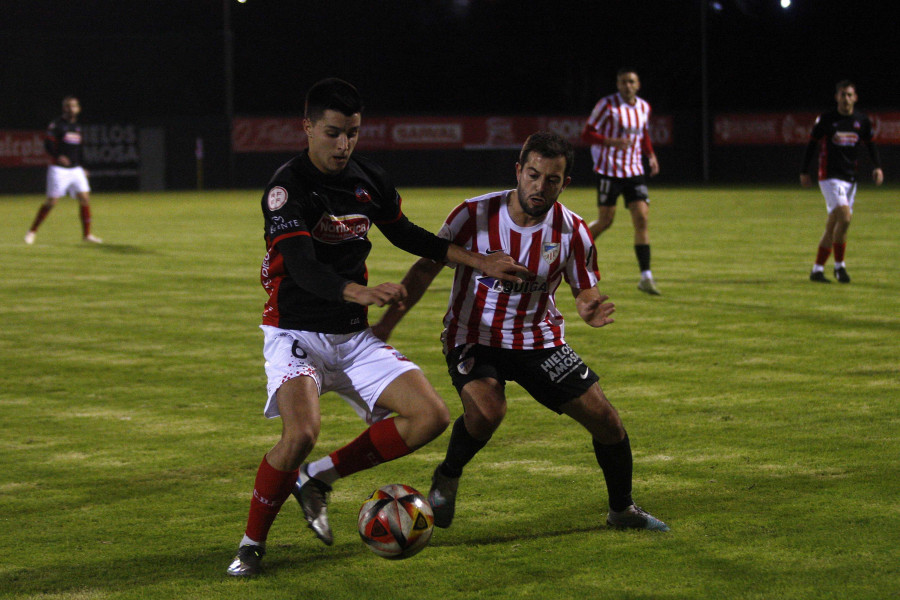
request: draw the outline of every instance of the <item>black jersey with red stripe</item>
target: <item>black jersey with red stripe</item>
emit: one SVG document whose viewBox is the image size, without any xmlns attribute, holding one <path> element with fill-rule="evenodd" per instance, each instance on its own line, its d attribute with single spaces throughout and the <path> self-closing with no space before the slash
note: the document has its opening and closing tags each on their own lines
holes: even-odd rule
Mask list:
<svg viewBox="0 0 900 600">
<path fill-rule="evenodd" d="M 873 134 L 871 120 L 864 114 L 855 110 L 851 115 L 845 115 L 834 109 L 819 116 L 810 135 L 810 141 L 803 163 L 802 172 L 807 172 L 813 155 L 818 151 L 818 180 L 839 179 L 855 183 L 858 173 L 858 159 L 860 143 L 865 143 L 869 150 L 870 155 L 877 168 L 879 160 L 877 151 L 872 141 Z"/>
<path fill-rule="evenodd" d="M 328 176 L 317 169 L 305 151 L 281 167 L 271 179 L 262 198 L 267 252 L 261 267 L 261 282 L 269 297 L 263 313 L 263 324 L 282 328 L 331 333 L 347 333 L 367 328 L 366 307 L 343 300 L 343 289 L 350 281 L 365 286 L 368 278 L 366 262 L 372 245 L 367 234 L 374 223 L 393 245 L 418 255 L 443 260 L 449 243 L 411 223 L 402 213 L 400 196 L 384 170 L 370 160 L 353 156 L 340 174 Z"/>
<path fill-rule="evenodd" d="M 49 123 L 45 136 L 45 149 L 53 158 L 55 163 L 58 156 L 66 156 L 70 162 L 69 167 L 81 166 L 82 161 L 82 144 L 83 138 L 81 125 L 76 122 L 72 122 L 61 116 Z"/>
</svg>

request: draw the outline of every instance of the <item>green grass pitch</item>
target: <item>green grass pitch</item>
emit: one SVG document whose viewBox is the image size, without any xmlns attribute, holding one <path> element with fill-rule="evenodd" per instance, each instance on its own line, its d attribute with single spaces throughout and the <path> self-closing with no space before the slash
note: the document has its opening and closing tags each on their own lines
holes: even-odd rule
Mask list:
<svg viewBox="0 0 900 600">
<path fill-rule="evenodd" d="M 826 213 L 819 191 L 790 188 L 653 188 L 651 216 L 653 269 L 663 297 L 641 295 L 629 216 L 621 207 L 616 224 L 597 242 L 603 289 L 616 304 L 615 323 L 598 331 L 580 323 L 564 285 L 558 299 L 567 320 L 567 340 L 594 369 L 629 430 L 635 454 L 635 499 L 673 527 L 669 534 L 609 531 L 604 526 L 605 487 L 586 432 L 535 403 L 511 384 L 507 420 L 462 479 L 457 517 L 452 529 L 436 531 L 429 547 L 412 559 L 396 562 L 380 559 L 362 545 L 354 528 L 358 507 L 374 488 L 397 481 L 427 491 L 431 471 L 444 453 L 449 433 L 412 455 L 338 482 L 330 505 L 336 545 L 326 548 L 310 534 L 294 501 L 288 500 L 270 535 L 265 575 L 252 581 L 233 581 L 224 573 L 243 531 L 255 469 L 280 432 L 280 423 L 262 418 L 265 389 L 258 324 L 265 295 L 257 280 L 263 247 L 260 190 L 164 194 L 98 193 L 93 197 L 94 230 L 106 241 L 101 247 L 81 244 L 75 201 L 62 200 L 29 247 L 21 240 L 42 198 L 0 197 L 0 598 L 54 599 L 459 599 L 896 598 L 900 590 L 900 253 L 898 188 L 861 185 L 846 255 L 852 284 L 813 285 L 807 278 Z M 423 369 L 457 417 L 462 409 L 445 371 L 438 341 L 450 280 L 446 270 L 391 340 Z M 434 231 L 454 204 L 488 189 L 405 189 L 404 210 L 414 221 Z M 323 429 L 313 459 L 351 439 L 365 427 L 348 406 L 331 394 L 323 399 Z M 413 260 L 373 232 L 370 281 L 399 281 Z M 590 188 L 566 190 L 562 202 L 590 220 L 596 210 Z"/>
</svg>

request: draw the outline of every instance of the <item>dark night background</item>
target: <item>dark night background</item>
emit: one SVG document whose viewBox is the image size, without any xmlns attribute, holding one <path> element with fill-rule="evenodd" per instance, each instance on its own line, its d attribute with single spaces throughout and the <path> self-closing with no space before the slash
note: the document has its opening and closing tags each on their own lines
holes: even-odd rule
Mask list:
<svg viewBox="0 0 900 600">
<path fill-rule="evenodd" d="M 598 97 L 613 91 L 614 71 L 623 64 L 632 65 L 642 74 L 643 94 L 659 114 L 700 108 L 701 0 L 571 0 L 544 1 L 478 0 L 365 1 L 351 0 L 249 0 L 243 4 L 230 2 L 234 55 L 234 113 L 292 115 L 300 110 L 305 89 L 321 77 L 336 75 L 354 82 L 365 96 L 368 114 L 426 113 L 443 114 L 587 114 Z M 0 98 L 0 126 L 41 128 L 58 110 L 61 97 L 72 92 L 81 98 L 86 117 L 137 119 L 160 117 L 222 115 L 226 111 L 223 0 L 86 0 L 82 1 L 4 0 L 0 14 L 2 94 Z M 831 106 L 833 82 L 846 76 L 858 82 L 861 108 L 889 108 L 898 106 L 897 27 L 890 10 L 894 2 L 797 0 L 785 11 L 773 0 L 721 0 L 708 8 L 710 105 L 711 111 L 802 109 L 820 110 Z"/>
<path fill-rule="evenodd" d="M 704 148 L 702 122 L 701 31 L 707 31 L 708 115 L 727 112 L 823 111 L 834 106 L 834 82 L 848 77 L 857 83 L 861 111 L 900 111 L 900 71 L 897 66 L 896 2 L 797 0 L 786 10 L 775 0 L 246 0 L 0 0 L 0 129 L 40 130 L 60 112 L 60 98 L 71 93 L 81 98 L 83 123 L 117 122 L 165 130 L 165 170 L 153 185 L 175 189 L 195 186 L 194 139 L 206 139 L 205 184 L 210 187 L 257 187 L 288 155 L 230 153 L 228 116 L 300 116 L 307 87 L 323 77 L 338 76 L 355 83 L 363 95 L 368 116 L 412 115 L 588 115 L 598 98 L 615 91 L 615 71 L 624 64 L 639 70 L 642 94 L 658 114 L 673 116 L 675 144 L 658 149 L 664 168 L 656 182 L 716 181 L 795 182 L 801 150 L 791 146 Z M 388 151 L 373 155 L 403 185 L 492 185 L 508 178 L 509 152 L 431 151 Z M 41 169 L 6 169 L 3 189 L 40 189 Z M 576 181 L 590 182 L 590 159 L 585 148 L 576 161 Z M 103 189 L 135 187 L 133 179 L 96 181 Z M 890 178 L 900 146 L 881 150 Z M 452 168 L 434 169 L 435 164 L 453 164 Z"/>
</svg>

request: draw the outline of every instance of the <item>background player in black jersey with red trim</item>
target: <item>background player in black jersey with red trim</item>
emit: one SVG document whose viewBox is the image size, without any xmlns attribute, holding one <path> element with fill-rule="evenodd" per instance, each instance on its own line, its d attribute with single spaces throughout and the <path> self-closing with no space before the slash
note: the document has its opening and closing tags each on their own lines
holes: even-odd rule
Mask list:
<svg viewBox="0 0 900 600">
<path fill-rule="evenodd" d="M 245 535 L 227 572 L 235 577 L 258 574 L 268 532 L 284 501 L 292 492 L 300 503 L 311 530 L 328 546 L 333 540 L 327 514 L 327 495 L 336 479 L 405 455 L 435 439 L 449 423 L 447 406 L 417 367 L 402 354 L 373 335 L 367 324 L 367 306 L 402 302 L 408 293 L 403 285 L 388 282 L 369 286 L 365 261 L 372 246 L 366 234 L 373 223 L 393 245 L 419 256 L 469 265 L 487 276 L 522 283 L 516 273 L 529 273 L 505 254 L 478 255 L 440 238 L 411 223 L 401 210 L 401 199 L 386 173 L 373 162 L 352 155 L 360 132 L 362 101 L 356 89 L 344 80 L 328 79 L 316 83 L 307 93 L 304 123 L 309 148 L 280 168 L 271 179 L 262 199 L 267 251 L 261 269 L 261 281 L 269 296 L 263 315 L 268 396 L 264 415 L 283 418 L 281 438 L 261 461 L 256 477 Z M 333 390 L 348 401 L 369 426 L 357 439 L 312 463 L 303 464 L 316 442 L 320 427 L 319 395 Z"/>
<path fill-rule="evenodd" d="M 850 224 L 857 186 L 858 166 L 858 151 L 860 143 L 866 144 L 874 168 L 872 175 L 875 185 L 882 185 L 884 177 L 877 148 L 874 143 L 871 120 L 864 114 L 854 109 L 857 99 L 856 87 L 851 81 L 843 80 L 836 84 L 836 108 L 819 116 L 812 130 L 802 163 L 800 181 L 804 187 L 812 186 L 809 171 L 813 156 L 818 152 L 818 174 L 819 186 L 825 198 L 828 214 L 825 230 L 820 240 L 816 260 L 809 278 L 814 282 L 831 283 L 824 275 L 824 266 L 833 249 L 835 278 L 842 283 L 849 283 L 850 279 L 844 263 L 847 234 Z"/>
<path fill-rule="evenodd" d="M 90 188 L 86 172 L 82 166 L 82 143 L 83 139 L 81 125 L 77 122 L 81 110 L 79 99 L 68 95 L 62 102 L 63 114 L 49 124 L 45 138 L 45 148 L 52 158 L 52 163 L 47 170 L 47 199 L 40 208 L 25 238 L 26 244 L 33 244 L 38 228 L 61 197 L 67 194 L 71 195 L 79 200 L 83 240 L 92 243 L 101 243 L 101 239 L 91 234 Z"/>
</svg>

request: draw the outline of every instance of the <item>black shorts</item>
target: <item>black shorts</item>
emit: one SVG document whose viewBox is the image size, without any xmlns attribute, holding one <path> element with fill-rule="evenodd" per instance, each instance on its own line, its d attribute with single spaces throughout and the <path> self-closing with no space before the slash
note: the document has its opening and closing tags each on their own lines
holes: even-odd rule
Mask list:
<svg viewBox="0 0 900 600">
<path fill-rule="evenodd" d="M 615 206 L 619 195 L 623 196 L 626 207 L 631 203 L 637 201 L 644 201 L 649 203 L 648 192 L 645 176 L 641 175 L 628 178 L 616 178 L 597 174 L 597 206 Z"/>
<path fill-rule="evenodd" d="M 567 344 L 552 348 L 533 350 L 515 350 L 491 347 L 478 344 L 467 344 L 455 347 L 445 356 L 452 382 L 459 393 L 468 382 L 485 378 L 494 378 L 503 386 L 508 380 L 519 384 L 536 400 L 548 408 L 561 414 L 563 405 L 585 393 L 599 378 Z"/>
</svg>

